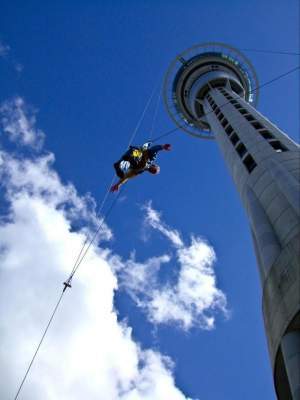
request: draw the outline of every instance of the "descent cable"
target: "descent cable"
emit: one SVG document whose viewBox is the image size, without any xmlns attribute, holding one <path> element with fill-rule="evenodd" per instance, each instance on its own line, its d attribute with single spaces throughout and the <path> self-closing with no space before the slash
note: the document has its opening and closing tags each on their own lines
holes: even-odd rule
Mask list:
<svg viewBox="0 0 300 400">
<path fill-rule="evenodd" d="M 115 197 L 110 207 L 103 218 L 88 245 L 79 261 L 78 262 L 76 266 L 73 270 L 67 281 L 67 282 L 71 282 L 74 276 L 82 262 L 91 246 L 94 242 L 98 235 L 105 221 L 110 214 L 115 205 L 117 201 L 119 196 L 120 196 L 121 190 L 120 190 Z"/>
<path fill-rule="evenodd" d="M 151 129 L 150 127 L 149 142 L 153 141 L 152 140 L 152 138 L 156 121 L 159 107 L 161 98 L 162 89 L 162 85 L 160 85 L 159 90 L 157 101 L 155 107 L 154 114 L 152 120 Z"/>
<path fill-rule="evenodd" d="M 137 124 L 129 141 L 128 147 L 131 145 L 134 139 L 141 124 L 144 118 L 145 114 L 148 109 L 154 95 L 157 85 L 155 85 L 149 98 L 147 102 L 139 120 Z"/>
<path fill-rule="evenodd" d="M 71 287 L 71 282 L 73 277 L 78 269 L 89 249 L 92 244 L 96 238 L 104 222 L 107 218 L 115 205 L 120 193 L 120 191 L 115 198 L 113 202 L 100 223 L 97 230 L 89 244 L 89 245 L 79 261 L 76 267 L 72 272 L 67 281 L 64 283 L 64 287 L 49 320 L 38 345 L 31 360 L 23 378 L 19 386 L 16 394 L 13 400 L 17 400 L 23 386 L 32 366 L 40 348 L 48 331 L 51 324 L 58 309 L 62 299 L 65 293 L 67 288 Z"/>
<path fill-rule="evenodd" d="M 146 112 L 149 107 L 149 106 L 154 95 L 157 84 L 152 91 L 152 92 L 149 97 L 143 110 L 139 120 L 138 121 L 131 137 L 127 146 L 128 147 L 129 147 L 134 139 L 141 124 L 144 118 Z M 88 237 L 86 237 L 85 241 L 76 259 L 69 277 L 64 283 L 65 287 L 70 285 L 70 280 L 69 282 L 70 276 L 74 275 L 73 274 L 74 269 L 75 270 L 80 259 L 81 255 L 84 250 L 84 249 L 88 242 Z M 106 201 L 112 185 L 115 179 L 115 175 L 113 175 L 112 181 L 108 187 L 99 209 L 96 215 L 96 219 L 99 216 Z"/>
<path fill-rule="evenodd" d="M 96 216 L 97 219 L 102 210 L 107 199 L 108 195 L 110 191 L 110 187 L 111 187 L 115 179 L 115 175 L 113 175 L 111 182 L 106 191 L 105 196 L 104 196 Z M 88 236 L 86 236 L 86 238 L 77 257 L 72 269 L 70 276 L 74 273 L 72 272 L 76 269 L 77 263 L 78 263 L 82 253 L 83 252 L 85 247 L 89 240 Z M 69 278 L 64 282 L 64 286 L 66 283 L 67 285 L 70 284 L 69 279 Z"/>
<path fill-rule="evenodd" d="M 100 224 L 94 235 L 90 241 L 88 246 L 84 252 L 82 258 L 81 255 L 86 244 L 88 240 L 86 238 L 86 240 L 77 258 L 73 268 L 69 277 L 65 283 L 63 284 L 68 286 L 71 282 L 72 279 L 74 275 L 84 258 L 90 247 L 96 238 L 102 226 L 102 222 Z M 148 109 L 154 95 L 157 85 L 156 85 L 152 91 L 150 95 L 139 120 L 136 126 L 130 139 L 127 147 L 129 147 L 134 139 L 141 124 L 144 118 L 145 114 Z M 115 178 L 114 174 L 111 184 L 108 189 L 102 203 L 101 208 L 102 208 L 106 200 L 110 190 L 111 185 L 112 185 Z M 106 216 L 108 216 L 116 201 L 119 196 L 119 192 L 118 194 L 114 200 Z M 104 222 L 104 220 L 101 221 Z"/>
<path fill-rule="evenodd" d="M 299 56 L 300 54 L 300 53 L 295 52 L 279 51 L 267 50 L 255 49 L 251 49 L 248 48 L 244 49 L 237 49 L 241 51 L 252 52 L 268 54 L 282 55 L 286 55 Z"/>
<path fill-rule="evenodd" d="M 56 313 L 65 292 L 65 288 L 63 290 L 56 305 L 48 323 L 45 330 L 32 358 L 24 376 L 19 386 L 16 394 L 14 398 L 14 400 L 18 400 L 17 399 L 29 372 L 31 368 L 39 350 L 41 346 L 49 328 Z"/>
<path fill-rule="evenodd" d="M 71 287 L 71 283 L 74 276 L 86 255 L 89 249 L 94 242 L 100 231 L 105 221 L 111 212 L 114 207 L 119 196 L 121 192 L 121 190 L 114 199 L 110 207 L 100 222 L 98 227 L 95 233 L 89 243 L 85 250 L 85 247 L 88 242 L 88 237 L 86 238 L 84 243 L 77 257 L 71 272 L 67 280 L 63 283 L 64 287 L 58 301 L 55 306 L 47 325 L 44 331 L 40 341 L 31 360 L 27 369 L 15 395 L 14 400 L 17 400 L 24 384 L 30 371 L 35 359 L 42 344 L 51 324 L 58 309 L 62 299 L 67 289 Z M 154 88 L 144 109 L 140 119 L 137 124 L 132 136 L 129 141 L 128 148 L 134 139 L 141 123 L 152 99 L 155 92 L 155 88 Z M 107 189 L 107 190 L 99 209 L 96 215 L 98 217 L 103 208 L 108 196 L 111 184 Z M 112 184 L 116 176 L 114 175 L 111 183 Z"/>
</svg>

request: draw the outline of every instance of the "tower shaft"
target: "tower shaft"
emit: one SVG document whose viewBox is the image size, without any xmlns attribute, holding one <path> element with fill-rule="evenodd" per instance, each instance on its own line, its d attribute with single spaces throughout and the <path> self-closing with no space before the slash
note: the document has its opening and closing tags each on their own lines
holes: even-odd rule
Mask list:
<svg viewBox="0 0 300 400">
<path fill-rule="evenodd" d="M 279 400 L 300 400 L 300 157 L 299 146 L 277 127 L 256 110 L 259 86 L 255 71 L 250 61 L 236 49 L 221 43 L 206 43 L 192 47 L 179 54 L 171 64 L 165 78 L 164 97 L 167 110 L 171 117 L 178 127 L 195 137 L 203 139 L 216 139 L 240 196 L 248 217 L 256 255 L 262 289 L 262 304 L 264 321 L 276 392 Z"/>
<path fill-rule="evenodd" d="M 207 121 L 214 132 L 218 144 L 235 183 L 248 216 L 258 264 L 263 296 L 263 313 L 276 389 L 279 399 L 300 399 L 300 185 L 299 181 L 300 171 L 299 146 L 253 107 L 231 90 L 230 85 L 226 87 L 212 88 L 201 102 L 205 112 Z M 281 379 L 284 375 L 288 379 Z"/>
</svg>

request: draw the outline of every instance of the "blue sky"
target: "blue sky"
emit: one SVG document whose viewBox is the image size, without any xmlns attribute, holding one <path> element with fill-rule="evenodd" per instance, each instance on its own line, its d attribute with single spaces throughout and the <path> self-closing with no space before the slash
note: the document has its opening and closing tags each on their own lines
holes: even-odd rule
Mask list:
<svg viewBox="0 0 300 400">
<path fill-rule="evenodd" d="M 93 213 L 94 201 L 99 205 L 112 178 L 112 164 L 123 152 L 155 85 L 160 85 L 170 63 L 178 53 L 195 44 L 210 41 L 224 42 L 234 47 L 299 52 L 299 6 L 297 1 L 265 0 L 244 2 L 238 1 L 128 1 L 3 2 L 0 18 L 0 60 L 2 121 L 0 149 L 10 168 L 3 183 L 1 212 L 5 215 L 10 211 L 10 224 L 3 217 L 0 231 L 6 252 L 0 252 L 5 267 L 1 274 L 9 279 L 10 295 L 16 296 L 10 311 L 22 314 L 18 325 L 9 320 L 7 307 L 1 306 L 2 317 L 8 327 L 19 331 L 24 323 L 33 338 L 28 341 L 12 332 L 6 333 L 20 342 L 17 346 L 25 355 L 18 367 L 11 361 L 6 372 L 8 387 L 3 394 L 12 396 L 54 303 L 63 277 L 72 266 L 68 261 L 75 258 L 81 237 L 75 227 L 87 223 L 91 232 L 97 220 Z M 193 139 L 181 132 L 176 132 L 165 139 L 173 145 L 172 152 L 159 154 L 160 176 L 142 176 L 128 183 L 107 222 L 105 239 L 78 272 L 78 280 L 62 307 L 60 324 L 54 325 L 40 362 L 24 387 L 24 399 L 51 398 L 51 377 L 60 357 L 52 357 L 48 365 L 45 356 L 71 338 L 70 325 L 75 331 L 84 350 L 84 335 L 76 314 L 83 318 L 84 329 L 98 329 L 106 323 L 126 349 L 140 344 L 142 350 L 155 353 L 141 353 L 144 364 L 151 366 L 152 355 L 159 366 L 155 382 L 168 371 L 174 382 L 168 379 L 167 393 L 194 399 L 261 399 L 275 399 L 261 311 L 261 289 L 247 219 L 234 186 L 215 143 Z M 155 288 L 160 294 L 170 286 L 174 288 L 184 267 L 179 261 L 179 254 L 191 249 L 191 235 L 214 251 L 217 261 L 206 261 L 216 281 L 211 290 L 219 290 L 226 298 L 226 312 L 219 306 L 208 305 L 208 313 L 214 317 L 214 330 L 199 324 L 203 313 L 194 315 L 196 321 L 184 329 L 180 318 L 160 321 L 150 308 Z M 299 142 L 299 75 L 294 73 L 262 89 L 257 109 L 291 137 Z M 299 65 L 299 57 L 245 52 L 254 65 L 261 84 Z M 86 316 L 81 300 L 85 299 L 91 317 L 93 306 L 90 299 L 98 290 L 87 270 L 98 274 L 102 264 L 107 285 L 98 283 L 103 303 L 113 301 L 119 322 L 116 326 L 105 310 L 98 322 Z M 32 305 L 30 293 L 21 313 L 22 300 L 17 292 L 24 283 L 32 284 L 33 300 L 41 295 L 35 282 L 36 273 L 43 285 L 43 309 L 35 311 L 39 318 L 28 321 L 25 307 Z M 61 268 L 57 270 L 46 263 L 44 267 L 51 282 L 48 287 L 39 270 L 31 265 L 45 259 L 42 249 L 54 261 L 54 249 L 60 249 Z M 31 260 L 26 271 L 19 265 L 19 273 L 15 275 L 11 258 L 27 261 L 26 249 L 17 247 L 12 240 L 28 235 Z M 112 391 L 115 379 L 100 383 L 93 377 L 96 398 L 124 398 Z M 155 97 L 136 136 L 136 142 L 140 143 L 147 139 L 155 107 Z M 153 136 L 160 135 L 173 127 L 161 102 Z M 131 287 L 129 282 L 138 283 L 129 271 L 143 271 L 150 274 L 149 284 Z M 113 355 L 107 354 L 107 364 L 115 358 L 114 368 L 126 370 L 121 351 L 111 350 Z M 161 269 L 148 272 L 149 258 L 170 256 L 170 261 L 157 261 Z M 2 119 L 13 114 L 19 123 L 26 115 L 27 125 L 8 127 Z M 93 399 L 92 389 L 81 384 L 81 396 Z M 154 210 L 161 214 L 158 225 L 154 226 L 149 214 Z M 158 355 L 168 356 L 175 365 L 160 364 Z M 59 215 L 62 203 L 70 203 L 72 211 Z M 182 243 L 178 246 L 170 238 L 170 232 L 179 235 Z M 58 398 L 73 398 L 71 389 L 65 389 Z M 48 160 L 48 167 L 43 167 L 41 159 L 55 154 L 55 161 Z M 41 214 L 45 216 L 44 225 L 33 224 Z M 43 147 L 37 148 L 38 135 L 45 137 Z M 35 236 L 42 227 L 47 241 Z M 34 135 L 32 142 L 23 140 L 26 132 Z M 166 398 L 159 391 L 151 395 L 153 399 Z M 21 224 L 22 209 L 30 217 Z M 67 182 L 73 183 L 76 195 L 68 189 Z M 57 223 L 57 242 L 51 218 Z M 104 209 L 108 209 L 114 195 L 110 195 Z M 6 349 L 0 357 L 14 357 Z M 125 385 L 124 373 L 118 370 L 117 374 Z M 51 192 L 51 200 L 45 198 L 45 191 Z M 86 362 L 94 363 L 92 352 Z M 75 377 L 65 376 L 63 384 Z M 137 399 L 149 398 L 140 392 Z M 132 378 L 137 388 L 141 380 Z M 36 251 L 37 262 L 32 255 Z"/>
</svg>

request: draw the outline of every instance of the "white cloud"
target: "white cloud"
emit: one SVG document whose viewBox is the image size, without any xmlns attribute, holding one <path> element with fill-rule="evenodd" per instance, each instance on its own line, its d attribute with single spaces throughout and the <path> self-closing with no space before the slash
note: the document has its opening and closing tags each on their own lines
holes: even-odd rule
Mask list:
<svg viewBox="0 0 300 400">
<path fill-rule="evenodd" d="M 163 222 L 161 221 L 160 217 L 160 213 L 152 208 L 151 202 L 147 203 L 143 208 L 146 212 L 145 219 L 146 224 L 150 225 L 153 229 L 155 229 L 159 231 L 169 239 L 174 246 L 179 247 L 183 246 L 183 244 L 182 240 L 178 231 L 174 229 L 172 229 Z"/>
<path fill-rule="evenodd" d="M 99 221 L 95 213 L 95 205 L 89 197 L 80 197 L 72 185 L 63 185 L 53 167 L 53 155 L 43 155 L 31 160 L 9 155 L 2 149 L 0 155 L 0 181 L 8 207 L 5 218 L 0 219 L 0 322 L 1 342 L 0 346 L 1 378 L 6 384 L 0 386 L 0 398 L 13 398 L 60 293 L 62 286 L 85 239 L 84 232 L 71 230 L 73 223 L 79 220 L 87 226 L 85 233 L 92 234 L 89 228 Z M 118 287 L 118 280 L 111 266 L 112 261 L 115 266 L 120 258 L 108 250 L 93 244 L 73 282 L 73 288 L 66 292 L 60 307 L 22 390 L 20 398 L 27 400 L 81 399 L 142 400 L 183 400 L 188 398 L 175 386 L 171 360 L 152 350 L 144 350 L 133 340 L 130 326 L 119 322 L 113 304 L 114 294 Z M 17 125 L 24 116 L 17 111 L 13 118 Z M 109 228 L 104 225 L 103 238 L 108 239 L 111 235 Z M 157 262 L 168 261 L 166 257 Z M 32 125 L 32 132 L 38 132 Z"/>
<path fill-rule="evenodd" d="M 175 261 L 168 255 L 152 258 L 143 263 L 136 262 L 134 254 L 126 263 L 122 272 L 123 280 L 123 285 L 138 305 L 146 311 L 148 319 L 154 323 L 175 323 L 186 330 L 196 326 L 205 329 L 212 329 L 215 324 L 215 313 L 220 310 L 226 317 L 228 314 L 226 296 L 221 290 L 217 288 L 214 266 L 216 258 L 213 248 L 202 239 L 192 235 L 190 245 L 185 245 L 178 231 L 169 227 L 161 220 L 160 215 L 149 202 L 143 209 L 145 210 L 145 221 L 152 228 L 162 233 L 171 243 L 175 249 Z M 177 273 L 175 282 L 160 283 L 159 274 L 162 263 L 173 262 L 171 267 Z"/>
<path fill-rule="evenodd" d="M 36 111 L 27 106 L 21 97 L 16 97 L 12 99 L 4 102 L 0 107 L 0 116 L 2 129 L 8 136 L 11 141 L 32 147 L 36 149 L 40 149 L 43 143 L 44 137 L 44 133 L 35 127 L 36 119 Z"/>
<path fill-rule="evenodd" d="M 0 152 L 0 177 L 3 183 L 7 183 L 7 191 L 12 202 L 30 195 L 36 198 L 42 198 L 49 206 L 54 207 L 61 208 L 65 215 L 73 221 L 84 219 L 88 220 L 87 223 L 95 227 L 99 225 L 100 221 L 96 213 L 96 204 L 89 194 L 83 197 L 78 197 L 75 187 L 71 184 L 63 185 L 58 175 L 53 168 L 54 158 L 54 154 L 49 154 L 38 156 L 33 160 L 15 158 L 4 152 Z M 113 235 L 104 223 L 100 237 L 110 239 Z"/>
</svg>

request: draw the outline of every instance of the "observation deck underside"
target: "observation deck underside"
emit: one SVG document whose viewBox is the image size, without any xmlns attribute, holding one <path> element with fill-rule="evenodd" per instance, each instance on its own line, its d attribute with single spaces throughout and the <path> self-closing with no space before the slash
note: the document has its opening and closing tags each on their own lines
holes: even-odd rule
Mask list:
<svg viewBox="0 0 300 400">
<path fill-rule="evenodd" d="M 209 125 L 205 119 L 205 114 L 202 103 L 203 99 L 212 88 L 217 87 L 226 87 L 245 99 L 246 101 L 255 106 L 257 102 L 257 93 L 258 81 L 253 67 L 249 60 L 238 51 L 222 43 L 209 43 L 195 46 L 185 51 L 178 55 L 171 65 L 166 75 L 164 87 L 164 99 L 167 110 L 169 114 L 177 126 L 194 136 L 209 139 L 213 138 Z"/>
</svg>

